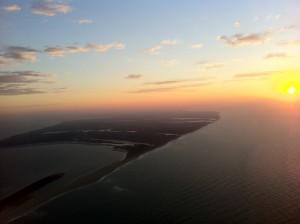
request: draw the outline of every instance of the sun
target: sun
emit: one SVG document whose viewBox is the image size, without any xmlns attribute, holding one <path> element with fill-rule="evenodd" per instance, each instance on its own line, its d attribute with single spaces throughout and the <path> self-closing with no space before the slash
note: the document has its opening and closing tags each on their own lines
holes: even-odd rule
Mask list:
<svg viewBox="0 0 300 224">
<path fill-rule="evenodd" d="M 290 86 L 290 88 L 289 86 L 287 90 L 288 94 L 292 95 L 295 94 L 296 90 L 297 89 L 293 86 Z"/>
</svg>

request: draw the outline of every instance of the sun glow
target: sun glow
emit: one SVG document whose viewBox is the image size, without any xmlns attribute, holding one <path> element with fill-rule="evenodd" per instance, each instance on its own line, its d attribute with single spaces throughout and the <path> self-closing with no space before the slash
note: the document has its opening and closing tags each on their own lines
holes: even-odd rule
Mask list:
<svg viewBox="0 0 300 224">
<path fill-rule="evenodd" d="M 287 90 L 288 94 L 292 95 L 295 94 L 296 90 L 297 89 L 293 86 L 289 87 Z"/>
</svg>

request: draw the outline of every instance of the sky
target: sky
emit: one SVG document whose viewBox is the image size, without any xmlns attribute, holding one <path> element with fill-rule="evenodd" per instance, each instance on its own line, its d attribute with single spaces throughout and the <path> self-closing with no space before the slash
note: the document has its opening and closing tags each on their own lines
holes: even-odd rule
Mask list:
<svg viewBox="0 0 300 224">
<path fill-rule="evenodd" d="M 300 0 L 186 0 L 182 1 L 176 0 L 108 0 L 1 0 L 0 8 L 0 113 L 47 110 L 68 110 L 91 109 L 168 107 L 174 105 L 182 105 L 239 101 L 247 99 L 267 99 L 287 101 L 299 101 L 300 81 Z"/>
</svg>

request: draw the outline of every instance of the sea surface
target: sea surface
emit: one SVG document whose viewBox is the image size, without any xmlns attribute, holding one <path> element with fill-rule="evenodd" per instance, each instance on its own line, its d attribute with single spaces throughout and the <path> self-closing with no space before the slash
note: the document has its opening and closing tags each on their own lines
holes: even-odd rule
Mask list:
<svg viewBox="0 0 300 224">
<path fill-rule="evenodd" d="M 281 110 L 272 109 L 268 110 L 229 110 L 221 111 L 221 119 L 216 122 L 187 135 L 181 137 L 156 150 L 149 152 L 138 159 L 124 166 L 97 182 L 85 187 L 62 195 L 46 203 L 29 213 L 11 223 L 105 223 L 222 223 L 252 224 L 257 223 L 275 224 L 280 223 L 300 223 L 300 121 L 299 112 L 289 108 Z"/>
</svg>

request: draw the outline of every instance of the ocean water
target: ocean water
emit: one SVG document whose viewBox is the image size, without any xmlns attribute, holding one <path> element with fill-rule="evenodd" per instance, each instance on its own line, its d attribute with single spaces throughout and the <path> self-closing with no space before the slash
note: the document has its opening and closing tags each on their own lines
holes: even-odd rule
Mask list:
<svg viewBox="0 0 300 224">
<path fill-rule="evenodd" d="M 42 145 L 9 148 L 0 150 L 0 199 L 12 194 L 42 178 L 58 173 L 64 173 L 63 177 L 53 183 L 49 186 L 43 188 L 45 193 L 61 186 L 80 176 L 121 160 L 126 156 L 125 153 L 113 150 L 112 147 L 95 145 L 69 144 L 52 144 L 48 145 L 40 144 Z"/>
<path fill-rule="evenodd" d="M 52 200 L 11 223 L 131 223 L 252 223 L 264 223 L 268 224 L 287 223 L 300 223 L 300 118 L 297 111 L 281 110 L 233 110 L 221 112 L 221 119 L 193 133 L 184 136 L 158 149 L 144 155 L 140 158 L 122 167 L 98 182 L 77 190 L 65 194 Z"/>
</svg>

